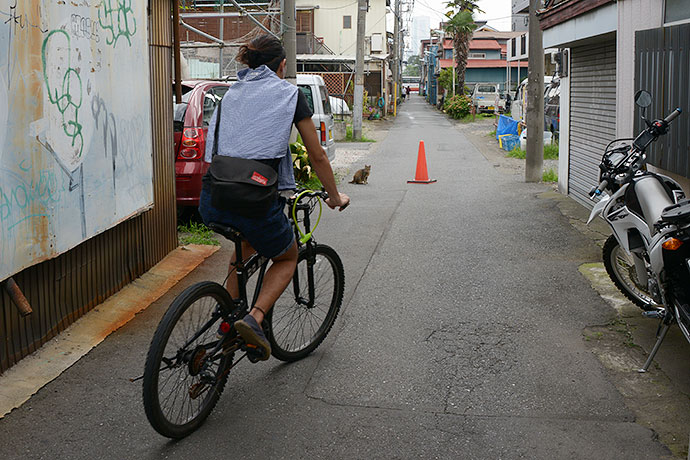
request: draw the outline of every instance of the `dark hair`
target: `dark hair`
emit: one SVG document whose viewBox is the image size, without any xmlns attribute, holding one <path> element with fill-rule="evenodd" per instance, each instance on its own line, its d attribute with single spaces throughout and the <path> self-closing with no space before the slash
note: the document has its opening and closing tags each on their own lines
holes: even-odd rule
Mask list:
<svg viewBox="0 0 690 460">
<path fill-rule="evenodd" d="M 276 72 L 281 62 L 286 56 L 286 52 L 279 39 L 269 34 L 265 34 L 253 39 L 248 43 L 240 47 L 236 60 L 244 64 L 253 69 L 265 64 L 267 67 Z"/>
</svg>

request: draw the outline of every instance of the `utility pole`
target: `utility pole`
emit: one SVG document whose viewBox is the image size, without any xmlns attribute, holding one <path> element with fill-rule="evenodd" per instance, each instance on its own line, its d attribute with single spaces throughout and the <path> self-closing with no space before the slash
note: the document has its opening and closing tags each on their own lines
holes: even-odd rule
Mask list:
<svg viewBox="0 0 690 460">
<path fill-rule="evenodd" d="M 529 9 L 529 27 L 528 31 L 529 47 L 527 110 L 526 116 L 527 128 L 526 165 L 525 178 L 526 182 L 540 182 L 542 178 L 543 156 L 544 94 L 544 56 L 542 34 L 536 14 L 541 2 L 540 0 L 530 0 Z"/>
<path fill-rule="evenodd" d="M 286 53 L 286 72 L 285 79 L 293 84 L 296 84 L 296 13 L 296 9 L 295 0 L 284 0 L 283 5 L 283 13 L 282 17 L 284 26 L 283 31 L 283 43 Z"/>
<path fill-rule="evenodd" d="M 400 56 L 400 0 L 395 0 L 394 13 L 394 48 L 393 52 L 394 62 L 393 76 L 394 82 L 394 100 L 397 101 L 400 88 L 400 82 L 399 78 L 400 72 L 400 65 L 401 61 Z"/>
<path fill-rule="evenodd" d="M 358 0 L 357 21 L 356 56 L 355 69 L 355 80 L 353 108 L 353 139 L 361 139 L 362 135 L 362 119 L 363 105 L 364 83 L 364 43 L 367 7 L 367 0 Z"/>
</svg>

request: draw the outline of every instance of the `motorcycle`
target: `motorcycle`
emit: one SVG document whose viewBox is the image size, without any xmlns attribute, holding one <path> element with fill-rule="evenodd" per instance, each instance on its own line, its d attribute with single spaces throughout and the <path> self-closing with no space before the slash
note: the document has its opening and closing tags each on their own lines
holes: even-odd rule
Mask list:
<svg viewBox="0 0 690 460">
<path fill-rule="evenodd" d="M 668 132 L 671 123 L 682 111 L 678 108 L 665 118 L 651 121 L 645 117 L 646 108 L 651 105 L 652 97 L 647 91 L 638 91 L 634 101 L 642 110 L 642 117 L 647 127 L 636 138 L 616 139 L 606 147 L 600 165 L 600 183 L 589 192 L 591 200 L 599 198 L 590 215 L 588 224 L 600 214 L 614 232 L 604 243 L 603 254 L 605 267 L 614 284 L 629 299 L 644 310 L 643 316 L 660 319 L 656 342 L 646 362 L 639 372 L 646 372 L 671 326 L 676 322 L 690 343 L 690 200 L 686 199 L 680 185 L 669 177 L 647 171 L 645 167 L 647 159 L 646 150 L 649 145 Z"/>
</svg>

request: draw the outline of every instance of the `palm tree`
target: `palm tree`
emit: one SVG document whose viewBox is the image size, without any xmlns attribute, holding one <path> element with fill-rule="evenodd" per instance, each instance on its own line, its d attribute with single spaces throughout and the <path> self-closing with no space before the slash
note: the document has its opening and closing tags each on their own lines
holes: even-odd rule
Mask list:
<svg viewBox="0 0 690 460">
<path fill-rule="evenodd" d="M 469 49 L 469 45 L 474 31 L 477 27 L 474 21 L 473 12 L 483 12 L 478 6 L 477 2 L 469 0 L 455 0 L 447 3 L 447 7 L 451 8 L 447 15 L 455 13 L 445 25 L 445 30 L 453 35 L 453 44 L 455 52 L 456 67 L 458 79 L 457 84 L 464 91 L 465 74 Z"/>
</svg>

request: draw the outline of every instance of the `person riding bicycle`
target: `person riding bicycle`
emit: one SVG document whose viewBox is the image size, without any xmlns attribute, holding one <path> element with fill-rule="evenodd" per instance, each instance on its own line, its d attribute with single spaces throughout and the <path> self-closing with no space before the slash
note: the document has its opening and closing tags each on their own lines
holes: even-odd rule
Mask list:
<svg viewBox="0 0 690 460">
<path fill-rule="evenodd" d="M 340 212 L 351 202 L 347 195 L 338 192 L 330 163 L 319 141 L 312 118 L 313 114 L 303 92 L 285 80 L 286 54 L 281 42 L 267 33 L 240 47 L 237 60 L 249 67 L 238 72 L 238 82 L 232 85 L 222 99 L 217 154 L 261 161 L 273 167 L 278 172 L 278 191 L 296 189 L 291 155 L 288 144 L 293 122 L 297 127 L 306 148 L 312 166 L 329 196 L 325 202 L 332 209 L 339 208 Z M 293 231 L 284 212 L 286 200 L 279 196 L 265 215 L 259 218 L 244 217 L 228 211 L 219 210 L 212 205 L 209 181 L 205 176 L 200 197 L 199 211 L 205 224 L 213 222 L 234 227 L 243 234 L 242 251 L 245 256 L 257 252 L 273 262 L 266 274 L 256 304 L 245 317 L 234 324 L 236 330 L 246 342 L 263 352 L 262 361 L 270 357 L 271 349 L 261 327 L 264 317 L 291 281 L 297 264 L 298 250 Z M 233 298 L 239 298 L 238 278 L 229 275 L 226 288 Z M 217 109 L 209 123 L 207 139 L 214 139 Z M 205 161 L 211 162 L 213 141 L 206 142 Z M 228 272 L 233 272 L 236 254 L 232 255 Z"/>
</svg>

